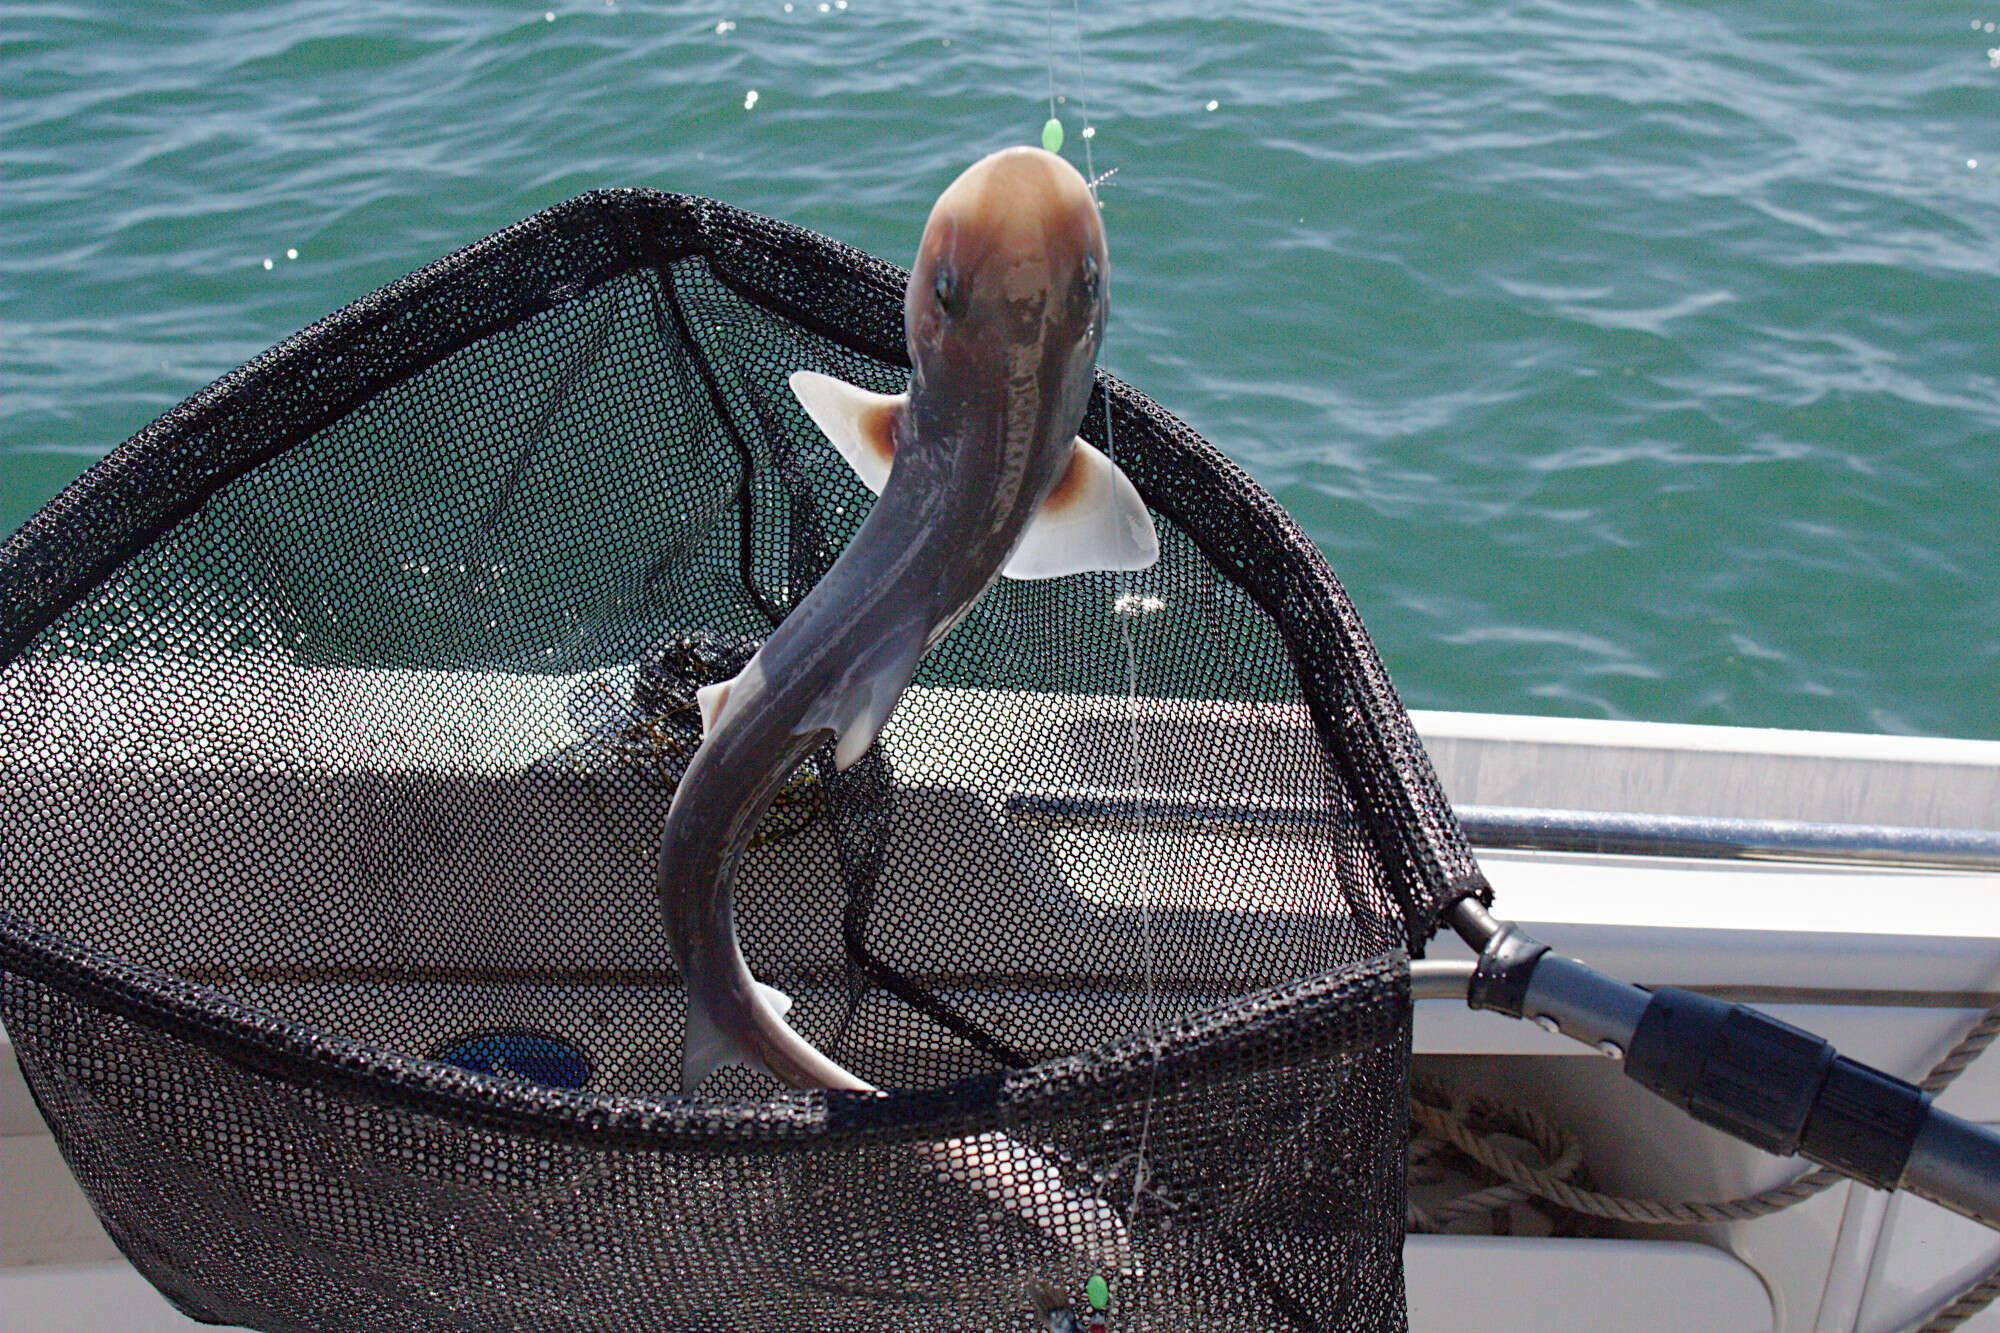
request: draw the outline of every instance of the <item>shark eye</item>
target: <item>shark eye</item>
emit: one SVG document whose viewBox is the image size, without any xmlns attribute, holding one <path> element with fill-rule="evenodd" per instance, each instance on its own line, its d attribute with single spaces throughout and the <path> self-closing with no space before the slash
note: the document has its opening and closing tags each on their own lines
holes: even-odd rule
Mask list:
<svg viewBox="0 0 2000 1333">
<path fill-rule="evenodd" d="M 1085 302 L 1094 305 L 1098 298 L 1101 280 L 1100 269 L 1097 259 L 1093 254 L 1087 253 L 1083 256 L 1081 285 Z"/>
<path fill-rule="evenodd" d="M 954 289 L 951 274 L 941 266 L 937 271 L 934 283 L 934 292 L 937 300 L 947 313 L 955 313 L 953 306 Z"/>
</svg>

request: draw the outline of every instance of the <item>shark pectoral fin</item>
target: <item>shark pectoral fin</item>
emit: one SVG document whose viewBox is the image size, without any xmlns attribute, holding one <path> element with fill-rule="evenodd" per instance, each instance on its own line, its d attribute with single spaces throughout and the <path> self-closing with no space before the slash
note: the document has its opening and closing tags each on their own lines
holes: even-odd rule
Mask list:
<svg viewBox="0 0 2000 1333">
<path fill-rule="evenodd" d="M 807 370 L 794 371 L 787 382 L 805 411 L 873 493 L 882 494 L 895 457 L 894 428 L 908 399 L 907 394 L 887 395 L 866 390 L 831 376 Z"/>
<path fill-rule="evenodd" d="M 1022 537 L 1002 572 L 1014 579 L 1038 579 L 1096 570 L 1136 570 L 1150 567 L 1159 557 L 1158 539 L 1150 515 L 1132 483 L 1111 459 L 1078 437 L 1069 464 Z"/>
<path fill-rule="evenodd" d="M 735 677 L 698 688 L 697 697 L 704 740 L 710 734 L 717 718 L 726 704 L 731 688 L 736 682 Z"/>
</svg>

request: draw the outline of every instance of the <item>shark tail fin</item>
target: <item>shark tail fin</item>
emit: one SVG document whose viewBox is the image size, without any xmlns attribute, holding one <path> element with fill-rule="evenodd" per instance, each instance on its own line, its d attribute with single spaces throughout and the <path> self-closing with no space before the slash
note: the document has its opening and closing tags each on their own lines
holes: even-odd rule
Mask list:
<svg viewBox="0 0 2000 1333">
<path fill-rule="evenodd" d="M 699 999 L 699 993 L 691 989 L 684 1039 L 682 1091 L 692 1092 L 719 1067 L 734 1064 L 769 1072 L 758 1058 L 730 1036 Z M 760 1000 L 781 1019 L 791 1006 L 791 998 L 778 989 L 753 980 L 751 984 Z"/>
<path fill-rule="evenodd" d="M 888 395 L 868 391 L 832 376 L 806 370 L 793 371 L 787 382 L 803 408 L 873 493 L 881 495 L 894 462 L 894 427 L 907 403 L 908 394 Z"/>
<path fill-rule="evenodd" d="M 1153 565 L 1159 554 L 1157 533 L 1142 499 L 1126 474 L 1106 455 L 1078 437 L 1069 463 L 1023 535 L 1002 572 L 1014 579 L 1038 579 L 1096 570 L 1139 570 Z"/>
</svg>

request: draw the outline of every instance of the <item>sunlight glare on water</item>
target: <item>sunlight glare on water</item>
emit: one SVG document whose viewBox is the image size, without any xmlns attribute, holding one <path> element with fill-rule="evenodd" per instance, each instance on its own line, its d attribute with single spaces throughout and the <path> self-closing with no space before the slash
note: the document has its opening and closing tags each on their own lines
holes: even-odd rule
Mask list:
<svg viewBox="0 0 2000 1333">
<path fill-rule="evenodd" d="M 1205 434 L 1278 495 L 1348 584 L 1412 706 L 2000 737 L 2000 517 L 2000 171 L 2000 56 L 1991 9 L 1840 4 L 1780 13 L 1759 5 L 1289 3 L 1238 7 L 1185 3 L 1083 5 L 1080 65 L 1071 18 L 1056 14 L 1055 91 L 1071 157 L 1101 173 L 1115 270 L 1106 364 Z M 931 199 L 976 155 L 1036 137 L 1050 112 L 1046 4 L 758 3 L 159 3 L 18 5 L 0 42 L 7 88 L 0 113 L 0 525 L 9 531 L 91 461 L 191 391 L 345 302 L 539 208 L 593 187 L 634 184 L 717 196 L 907 263 Z"/>
</svg>

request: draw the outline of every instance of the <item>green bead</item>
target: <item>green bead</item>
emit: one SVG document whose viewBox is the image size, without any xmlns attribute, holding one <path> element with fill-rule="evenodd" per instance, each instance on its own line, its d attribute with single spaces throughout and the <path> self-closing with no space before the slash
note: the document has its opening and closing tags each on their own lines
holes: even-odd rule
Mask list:
<svg viewBox="0 0 2000 1333">
<path fill-rule="evenodd" d="M 1093 1310 L 1103 1311 L 1107 1305 L 1109 1298 L 1108 1282 L 1100 1275 L 1092 1275 L 1086 1285 L 1086 1299 Z"/>
<path fill-rule="evenodd" d="M 1052 117 L 1043 126 L 1041 140 L 1043 148 L 1050 153 L 1060 152 L 1064 138 L 1063 126 L 1058 118 Z"/>
</svg>

